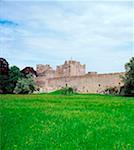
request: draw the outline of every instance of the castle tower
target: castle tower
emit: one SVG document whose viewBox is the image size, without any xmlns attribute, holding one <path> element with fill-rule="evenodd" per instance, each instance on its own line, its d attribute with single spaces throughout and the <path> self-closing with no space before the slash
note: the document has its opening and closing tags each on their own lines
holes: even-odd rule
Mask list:
<svg viewBox="0 0 134 150">
<path fill-rule="evenodd" d="M 85 69 L 85 65 L 80 64 L 80 62 L 76 61 L 75 61 L 71 59 L 72 60 L 66 61 L 65 61 L 63 65 L 61 65 L 57 66 L 56 70 L 52 70 L 54 69 L 49 65 L 45 64 L 47 65 L 38 64 L 36 68 L 37 76 L 42 76 L 46 78 L 64 77 L 80 76 L 85 75 L 86 73 Z"/>
<path fill-rule="evenodd" d="M 85 69 L 85 65 L 81 65 L 80 62 L 79 62 L 72 60 L 68 60 L 70 61 L 65 61 L 65 63 L 63 65 L 59 66 L 57 66 L 56 71 L 56 77 L 60 77 L 75 76 L 80 76 L 85 74 L 86 73 Z"/>
<path fill-rule="evenodd" d="M 49 65 L 47 64 L 45 65 L 40 64 L 36 66 L 37 77 L 38 76 L 43 76 L 47 78 L 54 78 L 55 76 L 55 70 L 53 70 L 53 68 Z"/>
</svg>

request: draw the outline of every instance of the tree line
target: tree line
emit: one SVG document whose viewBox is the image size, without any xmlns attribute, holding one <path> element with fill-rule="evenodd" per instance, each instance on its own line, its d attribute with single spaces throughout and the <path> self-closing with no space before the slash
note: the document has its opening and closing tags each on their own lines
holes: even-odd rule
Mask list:
<svg viewBox="0 0 134 150">
<path fill-rule="evenodd" d="M 33 68 L 31 67 L 27 67 L 22 70 L 20 70 L 17 66 L 13 66 L 9 68 L 9 64 L 8 63 L 4 58 L 0 58 L 0 93 L 8 93 L 25 94 L 32 93 L 35 91 L 36 87 L 36 85 L 33 76 L 35 76 L 37 75 Z M 121 91 L 121 95 L 128 96 L 134 96 L 134 57 L 132 57 L 129 62 L 125 64 L 125 71 L 126 69 L 125 75 L 122 79 L 124 83 L 125 84 L 121 87 L 122 93 Z M 68 90 L 64 90 L 66 94 L 68 91 Z"/>
<path fill-rule="evenodd" d="M 9 68 L 8 62 L 5 59 L 1 58 L 0 59 L 0 93 L 7 94 L 7 93 L 10 94 L 14 93 L 19 94 L 25 94 L 32 93 L 35 89 L 36 87 L 35 82 L 34 80 L 32 71 L 29 71 L 29 73 L 27 68 L 22 70 L 20 70 L 17 66 L 13 66 Z"/>
</svg>

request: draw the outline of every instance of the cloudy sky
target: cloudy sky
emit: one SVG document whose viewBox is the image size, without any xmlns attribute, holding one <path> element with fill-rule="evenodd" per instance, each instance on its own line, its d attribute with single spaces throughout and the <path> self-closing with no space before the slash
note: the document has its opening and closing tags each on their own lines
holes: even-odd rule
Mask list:
<svg viewBox="0 0 134 150">
<path fill-rule="evenodd" d="M 71 58 L 79 61 L 87 66 L 87 71 L 96 71 L 101 73 L 106 72 L 119 72 L 124 71 L 124 65 L 134 54 L 134 7 L 134 3 L 131 1 L 111 1 L 106 0 L 100 1 L 84 1 L 80 0 L 56 1 L 48 1 L 44 0 L 39 1 L 35 0 L 31 1 L 21 0 L 10 0 L 6 1 L 2 0 L 0 2 L 0 57 L 6 58 L 11 65 L 16 65 L 22 68 L 26 66 L 31 66 L 35 68 L 37 64 L 50 64 L 54 67 L 58 65 Z"/>
</svg>

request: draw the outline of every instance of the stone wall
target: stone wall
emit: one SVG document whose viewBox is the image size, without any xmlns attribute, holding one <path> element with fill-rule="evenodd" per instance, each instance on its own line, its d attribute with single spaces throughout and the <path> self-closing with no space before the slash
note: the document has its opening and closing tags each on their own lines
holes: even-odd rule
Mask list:
<svg viewBox="0 0 134 150">
<path fill-rule="evenodd" d="M 124 76 L 125 73 L 117 73 L 101 74 L 97 74 L 97 72 L 88 72 L 86 75 L 85 70 L 85 65 L 81 65 L 80 62 L 69 60 L 71 61 L 65 61 L 65 63 L 63 65 L 59 66 L 57 66 L 56 70 L 54 70 L 48 65 L 37 65 L 37 72 L 38 76 L 36 79 L 37 86 L 44 92 L 49 92 L 54 91 L 66 86 L 66 85 L 74 88 L 77 92 L 84 93 L 103 93 L 104 90 L 110 87 L 120 87 L 123 85 L 121 76 Z"/>
<path fill-rule="evenodd" d="M 40 77 L 40 84 L 38 84 L 43 90 L 44 92 L 48 92 L 57 90 L 63 88 L 61 87 L 69 86 L 73 87 L 77 92 L 84 93 L 103 93 L 103 92 L 106 88 L 113 87 L 121 87 L 123 85 L 121 76 L 124 76 L 124 73 L 115 73 L 111 74 L 101 74 L 91 75 L 87 74 L 83 76 L 65 77 L 54 78 L 46 79 L 42 77 L 42 80 Z"/>
<path fill-rule="evenodd" d="M 40 64 L 36 66 L 36 71 L 38 76 L 44 76 L 48 78 L 62 77 L 71 76 L 77 76 L 84 75 L 86 73 L 85 69 L 85 65 L 80 64 L 80 62 L 71 60 L 69 61 L 64 61 L 66 62 L 62 65 L 58 66 L 57 67 L 55 71 L 50 65 L 44 65 Z"/>
<path fill-rule="evenodd" d="M 54 78 L 55 76 L 55 70 L 53 70 L 53 68 L 49 65 L 44 65 L 40 64 L 36 66 L 37 77 L 38 76 L 44 76 L 46 78 Z"/>
</svg>

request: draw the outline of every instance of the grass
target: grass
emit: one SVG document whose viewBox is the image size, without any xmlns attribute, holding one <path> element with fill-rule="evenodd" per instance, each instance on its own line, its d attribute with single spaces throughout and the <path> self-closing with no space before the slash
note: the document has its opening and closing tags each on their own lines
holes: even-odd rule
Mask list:
<svg viewBox="0 0 134 150">
<path fill-rule="evenodd" d="M 0 95 L 1 101 L 1 129 L 0 131 L 1 137 L 0 141 L 2 150 L 133 150 L 134 148 L 134 98 L 119 97 L 115 96 L 101 95 L 79 95 L 65 96 L 54 93 L 52 94 L 28 95 Z"/>
</svg>

